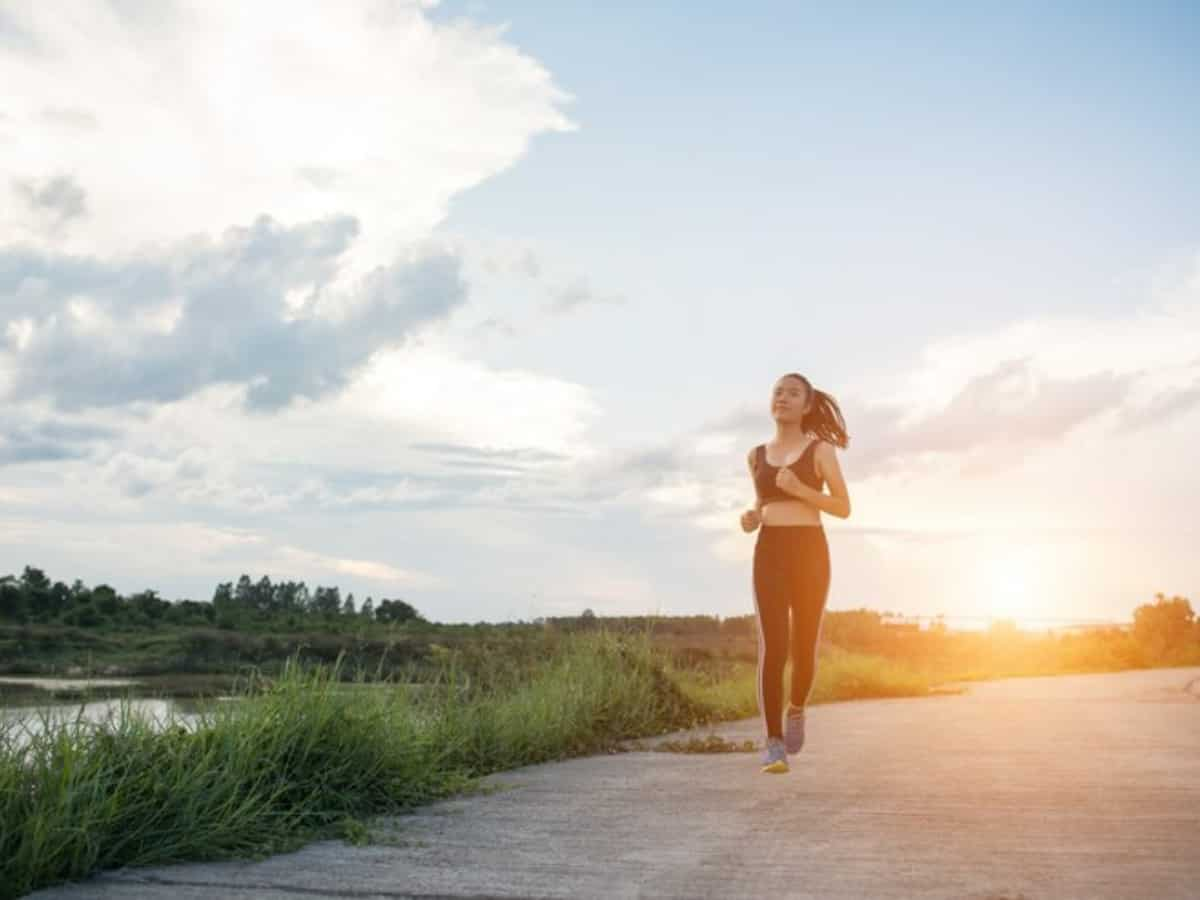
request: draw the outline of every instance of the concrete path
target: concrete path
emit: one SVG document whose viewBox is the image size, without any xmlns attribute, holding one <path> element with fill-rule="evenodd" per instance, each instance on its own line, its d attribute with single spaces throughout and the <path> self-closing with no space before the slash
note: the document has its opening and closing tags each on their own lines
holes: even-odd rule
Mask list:
<svg viewBox="0 0 1200 900">
<path fill-rule="evenodd" d="M 106 900 L 224 898 L 533 898 L 945 898 L 979 900 L 1200 898 L 1200 667 L 1124 673 L 1015 679 L 969 684 L 964 695 L 828 704 L 810 709 L 808 744 L 785 776 L 758 773 L 759 752 L 699 755 L 646 752 L 600 756 L 527 767 L 485 779 L 508 789 L 441 802 L 413 814 L 380 823 L 381 845 L 358 847 L 330 841 L 256 863 L 197 864 L 110 873 L 84 883 L 39 891 L 31 897 Z M 759 721 L 752 718 L 715 729 L 732 740 L 761 739 Z M 707 736 L 706 729 L 671 737 Z"/>
</svg>

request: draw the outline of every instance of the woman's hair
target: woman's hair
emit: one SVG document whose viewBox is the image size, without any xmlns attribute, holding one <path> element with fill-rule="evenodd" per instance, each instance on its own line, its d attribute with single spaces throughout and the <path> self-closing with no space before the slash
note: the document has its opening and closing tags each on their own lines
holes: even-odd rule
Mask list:
<svg viewBox="0 0 1200 900">
<path fill-rule="evenodd" d="M 840 408 L 832 396 L 813 387 L 809 379 L 798 373 L 787 373 L 784 377 L 791 377 L 801 380 L 806 386 L 813 399 L 812 407 L 805 415 L 801 423 L 803 430 L 812 432 L 822 439 L 844 449 L 848 446 L 849 438 Z"/>
</svg>

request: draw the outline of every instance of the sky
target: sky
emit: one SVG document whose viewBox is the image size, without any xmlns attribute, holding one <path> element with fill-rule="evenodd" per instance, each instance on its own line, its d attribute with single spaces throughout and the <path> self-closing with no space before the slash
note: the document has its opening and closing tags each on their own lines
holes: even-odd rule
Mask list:
<svg viewBox="0 0 1200 900">
<path fill-rule="evenodd" d="M 833 564 L 828 609 L 866 608 L 964 623 L 1126 620 L 1159 592 L 1200 600 L 1196 512 L 1200 496 L 1200 13 L 1189 3 L 1067 4 L 779 4 L 279 3 L 0 0 L 0 575 L 37 565 L 53 578 L 199 600 L 243 574 L 337 586 L 358 600 L 402 597 L 437 622 L 505 621 L 559 615 L 752 615 L 752 542 L 737 520 L 753 499 L 745 452 L 774 435 L 768 396 L 778 375 L 799 370 L 839 402 L 851 440 L 838 454 L 853 504 L 848 520 L 824 516 Z"/>
</svg>

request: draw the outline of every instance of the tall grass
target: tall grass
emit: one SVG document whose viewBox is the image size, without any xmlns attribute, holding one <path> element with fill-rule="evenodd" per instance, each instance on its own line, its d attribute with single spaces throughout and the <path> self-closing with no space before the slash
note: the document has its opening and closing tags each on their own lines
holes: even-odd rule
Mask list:
<svg viewBox="0 0 1200 900">
<path fill-rule="evenodd" d="M 927 695 L 932 684 L 929 677 L 904 663 L 878 656 L 850 651 L 832 645 L 822 644 L 816 673 L 808 701 L 810 705 L 846 700 Z M 706 710 L 710 721 L 728 720 L 758 715 L 757 684 L 757 663 L 743 661 L 731 661 L 715 670 L 688 668 L 671 668 L 671 676 L 693 703 Z M 793 669 L 789 660 L 784 670 L 785 700 Z"/>
<path fill-rule="evenodd" d="M 0 900 L 18 897 L 39 887 L 116 867 L 258 856 L 293 849 L 320 835 L 354 838 L 364 832 L 362 819 L 381 812 L 399 812 L 472 787 L 479 776 L 517 766 L 617 748 L 624 741 L 756 713 L 754 666 L 710 677 L 676 667 L 647 634 L 616 634 L 602 630 L 546 638 L 532 653 L 444 653 L 434 681 L 414 685 L 367 682 L 361 672 L 348 682 L 340 664 L 306 669 L 290 663 L 276 680 L 255 679 L 241 686 L 238 703 L 215 704 L 190 726 L 149 722 L 127 705 L 108 723 L 45 721 L 42 731 L 22 737 L 14 726 L 0 727 Z M 868 660 L 845 653 L 823 659 L 813 700 L 831 699 L 841 693 L 857 696 L 898 690 Z M 921 694 L 923 685 L 905 682 L 900 690 Z"/>
<path fill-rule="evenodd" d="M 468 787 L 476 777 L 495 770 L 609 748 L 621 739 L 689 726 L 703 712 L 674 685 L 647 639 L 598 632 L 559 640 L 520 682 L 482 683 L 454 659 L 447 660 L 437 681 L 426 690 L 340 681 L 338 666 L 305 670 L 292 665 L 275 682 L 247 684 L 240 703 L 218 704 L 193 727 L 155 725 L 126 708 L 105 725 L 45 722 L 45 730 L 23 738 L 11 724 L 0 733 L 0 897 L 13 898 L 44 885 L 110 868 L 268 854 L 295 847 L 320 834 L 353 834 L 359 818 L 383 811 L 400 811 Z"/>
</svg>

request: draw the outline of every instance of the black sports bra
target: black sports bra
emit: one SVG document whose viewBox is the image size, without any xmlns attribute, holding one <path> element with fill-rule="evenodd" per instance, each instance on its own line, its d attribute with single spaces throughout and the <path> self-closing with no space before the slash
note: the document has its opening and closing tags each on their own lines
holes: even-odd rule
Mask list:
<svg viewBox="0 0 1200 900">
<path fill-rule="evenodd" d="M 753 477 L 757 496 L 762 504 L 774 500 L 798 500 L 796 496 L 785 492 L 776 485 L 775 480 L 779 467 L 769 464 L 766 458 L 765 444 L 760 444 L 755 449 Z M 811 452 L 819 440 L 813 437 L 805 448 L 800 457 L 788 466 L 802 482 L 819 491 L 825 482 L 816 470 L 815 457 Z M 811 459 L 810 465 L 802 465 L 806 459 Z"/>
</svg>

